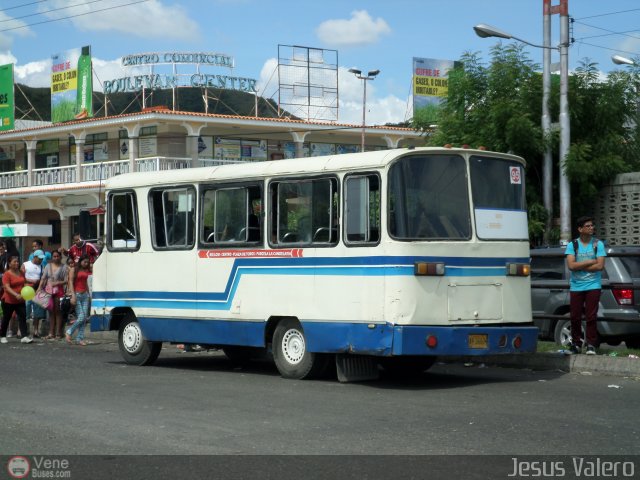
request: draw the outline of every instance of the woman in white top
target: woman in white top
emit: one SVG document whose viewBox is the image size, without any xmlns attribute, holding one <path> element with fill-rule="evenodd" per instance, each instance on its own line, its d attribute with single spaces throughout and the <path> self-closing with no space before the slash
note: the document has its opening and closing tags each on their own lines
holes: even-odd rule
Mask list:
<svg viewBox="0 0 640 480">
<path fill-rule="evenodd" d="M 39 284 L 42 274 L 42 263 L 45 257 L 45 253 L 41 250 L 34 251 L 32 260 L 24 262 L 21 269 L 26 281 L 25 284 L 32 287 L 34 291 L 38 289 Z M 40 320 L 45 318 L 46 314 L 46 311 L 30 300 L 26 302 L 26 318 L 33 317 L 33 338 L 40 338 Z"/>
</svg>

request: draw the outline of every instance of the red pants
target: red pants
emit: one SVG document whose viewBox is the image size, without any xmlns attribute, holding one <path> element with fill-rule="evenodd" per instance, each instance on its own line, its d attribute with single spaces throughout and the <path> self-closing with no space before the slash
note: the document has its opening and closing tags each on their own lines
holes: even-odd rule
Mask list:
<svg viewBox="0 0 640 480">
<path fill-rule="evenodd" d="M 600 288 L 595 290 L 581 291 L 571 291 L 570 294 L 571 335 L 573 344 L 577 346 L 582 346 L 582 317 L 584 312 L 586 323 L 586 336 L 587 344 L 595 347 L 598 346 L 598 337 L 596 321 L 601 292 Z"/>
</svg>

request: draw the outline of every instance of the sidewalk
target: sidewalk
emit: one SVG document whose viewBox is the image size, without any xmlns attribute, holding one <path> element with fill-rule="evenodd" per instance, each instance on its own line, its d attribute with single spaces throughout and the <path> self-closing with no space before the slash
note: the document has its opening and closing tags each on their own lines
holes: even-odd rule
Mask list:
<svg viewBox="0 0 640 480">
<path fill-rule="evenodd" d="M 557 352 L 543 352 L 532 354 L 510 355 L 497 355 L 485 357 L 468 356 L 444 358 L 440 360 L 446 363 L 466 363 L 481 364 L 520 368 L 526 368 L 536 370 L 556 370 L 571 373 L 588 372 L 616 376 L 640 377 L 640 359 L 625 357 L 613 357 L 606 355 L 567 355 Z M 97 332 L 90 332 L 87 327 L 85 337 L 95 343 L 118 343 L 118 332 L 113 331 Z"/>
<path fill-rule="evenodd" d="M 499 355 L 484 357 L 475 357 L 471 356 L 461 357 L 453 357 L 443 361 L 454 363 L 466 363 L 483 364 L 520 368 L 527 368 L 535 370 L 557 370 L 572 373 L 588 372 L 615 376 L 636 377 L 640 378 L 640 359 L 627 357 L 613 357 L 606 355 L 587 355 L 583 354 L 573 355 L 567 355 L 557 352 L 543 352 L 539 353 L 515 355 Z"/>
</svg>

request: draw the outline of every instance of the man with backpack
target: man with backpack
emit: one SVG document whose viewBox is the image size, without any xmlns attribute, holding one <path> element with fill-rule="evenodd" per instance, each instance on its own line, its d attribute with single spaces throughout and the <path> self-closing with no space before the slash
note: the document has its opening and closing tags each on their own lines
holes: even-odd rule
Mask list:
<svg viewBox="0 0 640 480">
<path fill-rule="evenodd" d="M 594 226 L 593 217 L 584 216 L 577 219 L 578 238 L 568 244 L 565 253 L 568 268 L 571 272 L 570 287 L 571 342 L 569 349 L 571 353 L 580 353 L 583 344 L 582 335 L 582 316 L 584 311 L 586 323 L 586 355 L 595 355 L 598 338 L 596 321 L 601 291 L 601 277 L 604 266 L 606 254 L 603 243 L 593 237 Z"/>
</svg>

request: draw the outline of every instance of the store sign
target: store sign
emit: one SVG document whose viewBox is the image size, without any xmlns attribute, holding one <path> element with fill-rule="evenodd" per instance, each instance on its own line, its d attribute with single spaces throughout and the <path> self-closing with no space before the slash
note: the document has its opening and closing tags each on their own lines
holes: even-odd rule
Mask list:
<svg viewBox="0 0 640 480">
<path fill-rule="evenodd" d="M 51 80 L 51 114 L 52 122 L 56 123 L 76 119 L 82 119 L 93 116 L 92 105 L 92 63 L 90 46 L 78 48 L 52 55 Z"/>
<path fill-rule="evenodd" d="M 0 66 L 0 131 L 13 130 L 15 122 L 14 107 L 14 85 L 13 64 L 8 64 Z"/>
<path fill-rule="evenodd" d="M 157 53 L 152 53 L 129 55 L 122 57 L 122 66 L 127 67 L 149 65 L 182 63 L 195 64 L 199 64 L 215 66 L 222 66 L 232 68 L 234 67 L 234 58 L 220 53 L 194 52 L 159 52 Z"/>
<path fill-rule="evenodd" d="M 136 68 L 136 74 L 104 81 L 104 93 L 109 94 L 121 92 L 137 92 L 145 90 L 160 90 L 181 87 L 215 88 L 257 93 L 256 79 L 200 72 L 202 68 L 211 67 L 225 67 L 231 69 L 236 65 L 232 56 L 217 53 L 197 52 L 160 52 L 128 55 L 122 58 L 122 67 L 127 68 Z M 190 65 L 194 65 L 193 71 L 186 73 L 178 72 L 178 66 Z M 160 71 L 163 65 L 167 65 L 164 72 Z M 147 69 L 147 72 L 140 72 L 141 69 Z"/>
</svg>

